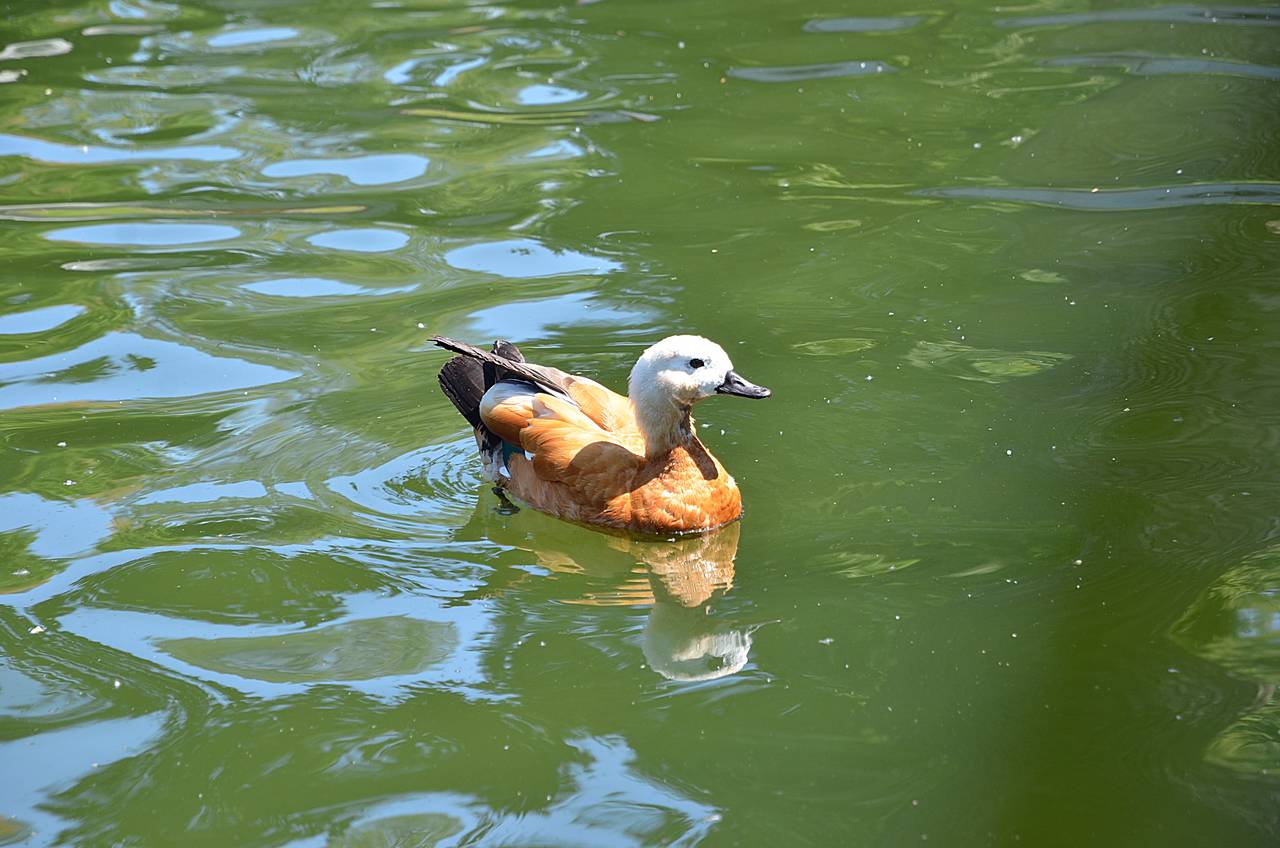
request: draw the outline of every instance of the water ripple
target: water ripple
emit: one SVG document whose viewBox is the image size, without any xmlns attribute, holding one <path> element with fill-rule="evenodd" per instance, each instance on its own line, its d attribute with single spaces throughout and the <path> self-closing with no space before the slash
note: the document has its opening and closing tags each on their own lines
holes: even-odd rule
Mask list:
<svg viewBox="0 0 1280 848">
<path fill-rule="evenodd" d="M 452 442 L 429 446 L 397 457 L 367 470 L 332 477 L 316 488 L 329 491 L 353 503 L 387 527 L 403 527 L 419 533 L 426 532 L 426 525 L 438 524 L 441 519 L 456 520 L 473 513 L 479 480 L 478 469 L 473 464 L 476 449 L 474 439 L 469 435 Z"/>
<path fill-rule="evenodd" d="M 806 22 L 803 29 L 807 32 L 858 32 L 862 33 L 885 32 L 893 32 L 911 29 L 926 20 L 925 16 L 910 15 L 904 16 L 869 17 L 844 17 L 815 19 Z"/>
<path fill-rule="evenodd" d="M 445 255 L 446 261 L 455 268 L 517 278 L 528 278 L 580 274 L 606 274 L 619 269 L 620 263 L 605 257 L 572 250 L 551 248 L 529 238 L 507 241 L 484 243 L 455 248 Z"/>
<path fill-rule="evenodd" d="M 1210 59 L 1156 56 L 1141 54 L 1108 54 L 1075 56 L 1046 59 L 1043 64 L 1052 67 L 1097 67 L 1120 66 L 1137 75 L 1204 74 L 1221 74 L 1271 80 L 1280 80 L 1280 67 Z"/>
<path fill-rule="evenodd" d="M 63 38 L 52 38 L 25 42 L 17 42 L 6 45 L 0 52 L 0 61 L 6 61 L 59 56 L 71 52 L 74 46 Z"/>
<path fill-rule="evenodd" d="M 1118 9 L 1050 15 L 1001 18 L 994 23 L 1002 27 L 1045 27 L 1068 26 L 1102 23 L 1135 22 L 1217 24 L 1248 26 L 1280 26 L 1280 12 L 1273 8 L 1265 7 L 1210 7 L 1179 5 L 1139 9 Z"/>
<path fill-rule="evenodd" d="M 260 294 L 282 298 L 296 298 L 374 296 L 413 291 L 414 286 L 401 287 L 371 288 L 319 277 L 291 277 L 272 279 L 241 284 L 240 288 Z"/>
<path fill-rule="evenodd" d="M 730 67 L 727 72 L 728 76 L 749 81 L 771 83 L 785 83 L 832 78 L 874 75 L 898 70 L 885 62 L 872 60 L 866 61 L 848 61 L 802 65 L 762 67 Z"/>
<path fill-rule="evenodd" d="M 148 613 L 80 606 L 60 618 L 58 627 L 83 638 L 139 656 L 181 674 L 261 697 L 283 697 L 305 691 L 313 685 L 340 683 L 357 691 L 392 698 L 405 687 L 427 680 L 440 685 L 470 688 L 483 682 L 478 653 L 484 617 L 478 608 L 453 609 L 435 604 L 423 597 L 350 595 L 343 599 L 343 612 L 336 620 L 319 626 L 219 624 Z"/>
<path fill-rule="evenodd" d="M 1132 189 L 1081 189 L 1025 188 L 986 186 L 919 189 L 914 194 L 927 197 L 973 199 L 1016 203 L 1093 211 L 1126 211 L 1189 206 L 1238 204 L 1243 205 L 1280 205 L 1280 183 L 1252 182 L 1210 183 Z"/>
<path fill-rule="evenodd" d="M 905 359 L 913 366 L 966 380 L 996 384 L 1016 378 L 1035 375 L 1071 359 L 1069 354 L 1046 351 L 1023 351 L 1017 352 L 975 348 L 955 342 L 942 342 L 919 341 Z"/>
<path fill-rule="evenodd" d="M 0 780 L 7 788 L 6 813 L 13 813 L 29 830 L 30 836 L 46 844 L 55 842 L 67 820 L 50 811 L 45 798 L 78 781 L 90 780 L 102 769 L 116 762 L 142 755 L 163 737 L 164 715 L 159 712 L 128 718 L 115 718 L 46 731 L 34 736 L 0 743 Z"/>
<path fill-rule="evenodd" d="M 0 205 L 0 220 L 39 222 L 121 221 L 134 219 L 220 217 L 257 218 L 282 218 L 298 216 L 322 216 L 327 218 L 369 211 L 367 206 L 356 204 L 338 204 L 311 206 L 286 205 L 276 206 L 260 203 L 249 205 L 213 207 L 182 206 L 174 204 L 163 205 L 78 202 L 63 203 L 41 203 Z"/>
<path fill-rule="evenodd" d="M 613 305 L 590 293 L 582 292 L 531 300 L 520 300 L 479 309 L 467 315 L 468 337 L 530 340 L 548 337 L 558 330 L 593 326 L 610 327 L 614 333 L 647 333 L 656 316 L 646 310 Z"/>
<path fill-rule="evenodd" d="M 248 388 L 297 378 L 298 373 L 227 356 L 215 356 L 179 343 L 154 339 L 130 332 L 111 332 L 73 350 L 11 363 L 0 363 L 0 408 L 10 409 L 37 405 L 184 397 Z"/>
</svg>

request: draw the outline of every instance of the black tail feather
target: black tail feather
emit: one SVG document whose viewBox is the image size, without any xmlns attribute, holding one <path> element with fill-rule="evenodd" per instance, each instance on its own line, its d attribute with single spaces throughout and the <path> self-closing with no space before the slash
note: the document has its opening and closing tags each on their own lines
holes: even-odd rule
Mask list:
<svg viewBox="0 0 1280 848">
<path fill-rule="evenodd" d="M 479 408 L 482 396 L 500 378 L 492 362 L 475 359 L 469 354 L 452 357 L 442 368 L 438 378 L 442 389 L 451 402 L 474 428 L 483 429 Z M 496 340 L 491 351 L 509 362 L 521 363 L 525 360 L 516 345 L 504 340 Z"/>
<path fill-rule="evenodd" d="M 458 410 L 474 428 L 482 427 L 479 408 L 481 399 L 485 391 L 483 367 L 479 361 L 460 355 L 449 360 L 440 371 L 438 379 L 444 393 Z"/>
<path fill-rule="evenodd" d="M 502 341 L 496 342 L 492 351 L 487 351 L 464 342 L 436 335 L 432 340 L 436 345 L 492 366 L 492 370 L 481 371 L 496 381 L 515 379 L 534 384 L 556 393 L 565 394 L 568 384 L 572 378 L 557 369 L 544 367 L 528 363 L 513 343 Z"/>
</svg>

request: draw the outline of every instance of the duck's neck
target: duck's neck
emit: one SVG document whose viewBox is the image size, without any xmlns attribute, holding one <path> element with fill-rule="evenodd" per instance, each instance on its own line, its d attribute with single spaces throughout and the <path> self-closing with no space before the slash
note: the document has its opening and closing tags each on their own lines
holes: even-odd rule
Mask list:
<svg viewBox="0 0 1280 848">
<path fill-rule="evenodd" d="M 665 456 L 678 447 L 690 447 L 696 441 L 690 407 L 680 405 L 669 398 L 653 392 L 636 391 L 636 387 L 632 386 L 631 399 L 636 421 L 644 438 L 646 458 L 653 459 Z"/>
</svg>

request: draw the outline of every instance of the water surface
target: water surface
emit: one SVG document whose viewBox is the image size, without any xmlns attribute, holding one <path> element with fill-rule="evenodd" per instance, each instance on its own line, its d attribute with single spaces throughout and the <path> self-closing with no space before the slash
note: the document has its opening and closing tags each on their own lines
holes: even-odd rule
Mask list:
<svg viewBox="0 0 1280 848">
<path fill-rule="evenodd" d="M 0 841 L 31 845 L 1000 845 L 1273 845 L 1280 836 L 1280 294 L 1280 10 L 1053 0 L 1022 6 L 740 2 L 186 2 L 10 3 L 0 38 L 0 594 Z M 715 398 L 698 409 L 699 430 L 745 491 L 746 520 L 717 535 L 674 542 L 625 540 L 504 507 L 481 481 L 470 433 L 436 387 L 431 334 L 516 340 L 530 357 L 619 386 L 646 343 L 679 331 L 718 339 L 744 375 L 775 390 L 763 404 Z"/>
</svg>

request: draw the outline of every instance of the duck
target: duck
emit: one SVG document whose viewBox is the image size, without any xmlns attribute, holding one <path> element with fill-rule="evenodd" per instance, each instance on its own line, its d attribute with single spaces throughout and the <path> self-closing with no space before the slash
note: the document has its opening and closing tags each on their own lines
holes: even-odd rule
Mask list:
<svg viewBox="0 0 1280 848">
<path fill-rule="evenodd" d="M 433 343 L 455 354 L 438 373 L 443 392 L 474 430 L 484 475 L 504 498 L 508 494 L 532 508 L 575 523 L 655 535 L 707 533 L 739 519 L 744 511 L 738 484 L 698 438 L 691 411 L 697 403 L 720 394 L 758 400 L 770 397 L 771 391 L 740 376 L 722 346 L 698 335 L 673 335 L 646 348 L 632 368 L 625 397 L 589 378 L 527 362 L 515 344 L 500 339 L 488 350 L 443 336 L 433 336 Z"/>
</svg>

